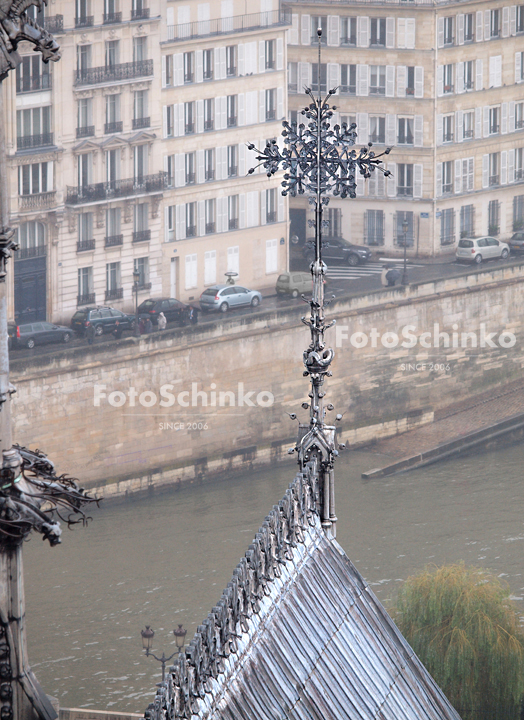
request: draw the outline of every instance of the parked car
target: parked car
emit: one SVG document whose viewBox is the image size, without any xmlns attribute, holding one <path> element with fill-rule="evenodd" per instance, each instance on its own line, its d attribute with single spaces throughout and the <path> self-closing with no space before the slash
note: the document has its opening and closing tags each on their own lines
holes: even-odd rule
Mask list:
<svg viewBox="0 0 524 720">
<path fill-rule="evenodd" d="M 166 318 L 167 322 L 178 321 L 186 323 L 189 310 L 189 306 L 174 298 L 151 298 L 142 302 L 138 307 L 138 311 L 139 315 L 145 315 L 149 316 L 154 326 L 158 323 L 158 316 L 162 311 Z"/>
<path fill-rule="evenodd" d="M 479 238 L 466 238 L 460 239 L 456 252 L 456 257 L 457 261 L 472 262 L 479 264 L 484 260 L 493 259 L 506 259 L 510 251 L 508 245 L 492 237 L 483 237 Z"/>
<path fill-rule="evenodd" d="M 509 247 L 511 251 L 520 251 L 524 250 L 524 231 L 518 231 L 513 234 L 508 243 Z"/>
<path fill-rule="evenodd" d="M 104 333 L 112 332 L 117 319 L 124 330 L 133 330 L 135 325 L 135 316 L 126 314 L 119 310 L 109 307 L 85 307 L 76 311 L 72 318 L 71 323 L 72 330 L 79 335 L 84 335 L 86 327 L 88 322 L 92 323 L 95 331 L 95 335 L 100 336 Z"/>
<path fill-rule="evenodd" d="M 341 261 L 351 266 L 356 266 L 372 259 L 372 251 L 367 247 L 353 244 L 348 241 L 341 238 L 330 238 L 325 240 L 322 249 L 322 260 L 327 261 L 332 260 Z M 313 262 L 315 258 L 315 252 L 311 247 L 306 245 L 303 250 L 304 256 L 309 263 Z"/>
<path fill-rule="evenodd" d="M 200 306 L 203 312 L 212 311 L 217 311 L 226 312 L 231 308 L 249 305 L 256 307 L 262 302 L 262 296 L 260 292 L 239 286 L 223 285 L 215 285 L 205 290 L 200 297 Z"/>
<path fill-rule="evenodd" d="M 277 295 L 290 295 L 295 298 L 304 293 L 312 293 L 312 277 L 310 272 L 286 272 L 279 275 L 276 284 L 276 289 Z"/>
<path fill-rule="evenodd" d="M 8 332 L 10 341 L 12 347 L 26 347 L 31 349 L 38 345 L 61 342 L 68 343 L 73 336 L 73 332 L 69 327 L 55 325 L 48 322 L 41 321 L 19 325 L 8 323 Z M 14 332 L 11 337 L 11 327 Z"/>
</svg>

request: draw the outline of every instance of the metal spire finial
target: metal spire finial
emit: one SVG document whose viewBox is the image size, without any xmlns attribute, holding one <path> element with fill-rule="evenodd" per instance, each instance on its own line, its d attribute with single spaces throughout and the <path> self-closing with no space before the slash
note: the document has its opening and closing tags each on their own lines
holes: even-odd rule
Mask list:
<svg viewBox="0 0 524 720">
<path fill-rule="evenodd" d="M 324 405 L 324 378 L 331 375 L 330 366 L 335 352 L 325 344 L 324 334 L 336 321 L 326 324 L 323 308 L 330 303 L 324 301 L 324 288 L 326 267 L 322 260 L 322 229 L 327 224 L 322 218 L 323 210 L 329 203 L 329 196 L 356 198 L 356 174 L 369 178 L 373 172 L 382 172 L 387 178 L 391 173 L 383 168 L 381 158 L 390 153 L 390 148 L 377 155 L 371 150 L 372 142 L 358 150 L 354 147 L 357 134 L 355 124 L 330 127 L 335 108 L 328 103 L 338 88 L 330 89 L 322 100 L 320 76 L 322 28 L 317 31 L 318 41 L 318 98 L 309 87 L 304 89 L 312 102 L 301 111 L 308 124 L 283 121 L 284 149 L 280 149 L 276 140 L 268 141 L 262 151 L 249 143 L 248 149 L 256 151 L 259 163 L 270 177 L 280 169 L 285 170 L 282 195 L 309 195 L 309 202 L 315 212 L 315 221 L 309 220 L 309 226 L 315 228 L 314 248 L 315 258 L 310 267 L 313 280 L 313 292 L 310 301 L 310 317 L 301 320 L 310 327 L 311 343 L 303 353 L 304 375 L 310 378 L 311 388 L 308 402 L 303 402 L 302 407 L 309 410 L 309 424 L 299 424 L 298 442 L 289 452 L 297 452 L 299 465 L 302 471 L 310 461 L 316 458 L 319 463 L 322 510 L 322 523 L 329 536 L 335 537 L 334 478 L 334 460 L 338 453 L 335 426 L 325 424 L 326 412 L 334 409 L 332 404 Z"/>
</svg>

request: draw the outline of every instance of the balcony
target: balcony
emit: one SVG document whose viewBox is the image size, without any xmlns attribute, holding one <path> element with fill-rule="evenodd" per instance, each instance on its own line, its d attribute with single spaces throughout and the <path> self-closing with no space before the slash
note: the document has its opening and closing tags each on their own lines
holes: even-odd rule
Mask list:
<svg viewBox="0 0 524 720">
<path fill-rule="evenodd" d="M 151 290 L 152 286 L 152 282 L 143 282 L 138 285 L 137 290 L 139 292 L 147 291 Z"/>
<path fill-rule="evenodd" d="M 493 175 L 489 176 L 489 185 L 490 187 L 497 186 L 500 184 L 499 181 L 499 175 L 497 174 L 498 175 Z"/>
<path fill-rule="evenodd" d="M 150 117 L 145 117 L 141 118 L 134 118 L 132 122 L 132 125 L 133 129 L 141 129 L 150 127 Z"/>
<path fill-rule="evenodd" d="M 397 186 L 397 196 L 400 197 L 412 197 L 413 195 L 413 186 Z"/>
<path fill-rule="evenodd" d="M 288 92 L 293 93 L 298 93 L 298 83 L 296 82 L 288 82 Z"/>
<path fill-rule="evenodd" d="M 83 16 L 79 17 L 75 17 L 75 27 L 78 28 L 90 27 L 94 25 L 94 16 Z"/>
<path fill-rule="evenodd" d="M 443 142 L 445 143 L 449 142 L 453 142 L 453 138 L 454 136 L 452 132 L 448 132 L 443 134 Z"/>
<path fill-rule="evenodd" d="M 101 83 L 114 82 L 153 75 L 153 59 L 145 60 L 91 68 L 80 69 L 76 71 L 75 85 L 89 85 Z"/>
<path fill-rule="evenodd" d="M 21 94 L 42 91 L 51 89 L 52 85 L 51 77 L 50 73 L 44 73 L 40 75 L 29 75 L 23 76 L 17 75 L 16 80 L 16 93 Z"/>
<path fill-rule="evenodd" d="M 105 293 L 105 300 L 108 301 L 114 300 L 118 300 L 123 298 L 123 288 L 114 288 L 116 289 L 106 290 Z"/>
<path fill-rule="evenodd" d="M 38 257 L 42 257 L 46 255 L 46 245 L 39 245 L 31 247 L 21 248 L 16 252 L 14 260 L 28 259 Z"/>
<path fill-rule="evenodd" d="M 451 183 L 443 183 L 442 186 L 442 193 L 445 194 L 449 194 L 453 192 L 453 184 Z"/>
<path fill-rule="evenodd" d="M 491 125 L 489 129 L 489 134 L 492 135 L 499 134 L 500 128 L 501 127 L 497 124 L 498 125 Z"/>
<path fill-rule="evenodd" d="M 212 131 L 214 128 L 214 120 L 212 119 L 208 120 L 205 120 L 204 123 L 204 131 Z"/>
<path fill-rule="evenodd" d="M 40 209 L 49 207 L 54 204 L 56 192 L 54 191 L 49 192 L 19 196 L 19 210 L 30 209 Z"/>
<path fill-rule="evenodd" d="M 195 184 L 196 177 L 194 172 L 187 172 L 185 178 L 185 183 L 186 185 L 190 185 Z"/>
<path fill-rule="evenodd" d="M 77 127 L 76 131 L 76 135 L 77 139 L 82 138 L 94 136 L 95 132 L 95 126 L 83 126 L 81 127 Z"/>
<path fill-rule="evenodd" d="M 131 18 L 133 20 L 148 19 L 150 15 L 150 9 L 148 8 L 143 8 L 139 9 L 132 9 Z"/>
<path fill-rule="evenodd" d="M 212 234 L 216 232 L 216 226 L 215 222 L 210 222 L 212 223 L 206 223 L 205 226 L 205 233 L 208 234 Z"/>
<path fill-rule="evenodd" d="M 370 86 L 369 90 L 369 94 L 372 95 L 378 95 L 385 96 L 385 86 Z"/>
<path fill-rule="evenodd" d="M 205 172 L 205 181 L 214 181 L 215 179 L 215 170 L 213 169 L 206 169 Z"/>
<path fill-rule="evenodd" d="M 463 135 L 464 139 L 474 138 L 473 137 L 474 133 L 473 129 L 468 129 L 463 131 Z"/>
<path fill-rule="evenodd" d="M 339 93 L 342 95 L 356 95 L 356 85 L 340 85 L 339 88 Z"/>
<path fill-rule="evenodd" d="M 196 225 L 188 225 L 190 226 L 186 226 L 186 238 L 196 237 Z"/>
<path fill-rule="evenodd" d="M 67 186 L 67 190 L 66 203 L 70 205 L 82 204 L 119 198 L 147 193 L 157 193 L 162 191 L 166 186 L 166 174 L 162 172 L 152 175 L 139 177 L 75 187 Z"/>
<path fill-rule="evenodd" d="M 266 213 L 266 222 L 267 224 L 276 223 L 277 221 L 277 212 L 275 211 L 270 211 Z"/>
<path fill-rule="evenodd" d="M 195 130 L 195 126 L 194 122 L 188 122 L 190 123 L 186 123 L 185 126 L 184 131 L 185 129 L 185 135 L 194 134 Z"/>
<path fill-rule="evenodd" d="M 121 23 L 122 21 L 122 12 L 115 12 L 111 13 L 108 13 L 103 15 L 103 24 L 112 24 Z"/>
<path fill-rule="evenodd" d="M 118 235 L 106 236 L 104 245 L 106 248 L 111 247 L 123 246 L 123 233 Z"/>
<path fill-rule="evenodd" d="M 123 121 L 117 121 L 104 124 L 104 133 L 107 134 L 120 133 L 123 129 Z"/>
<path fill-rule="evenodd" d="M 78 295 L 77 298 L 77 306 L 94 304 L 95 302 L 95 293 L 86 293 L 88 294 Z"/>
<path fill-rule="evenodd" d="M 239 223 L 238 218 L 230 218 L 228 224 L 229 231 L 230 230 L 237 230 L 239 225 Z"/>
<path fill-rule="evenodd" d="M 145 242 L 150 241 L 151 237 L 151 229 L 146 230 L 134 231 L 132 235 L 132 242 L 134 243 Z"/>
<path fill-rule="evenodd" d="M 63 15 L 56 15 L 54 16 L 46 17 L 44 20 L 44 26 L 47 31 L 52 34 L 59 33 L 63 31 Z"/>
<path fill-rule="evenodd" d="M 520 168 L 515 170 L 515 180 L 520 180 L 524 179 L 524 169 Z"/>
<path fill-rule="evenodd" d="M 230 128 L 237 127 L 237 116 L 231 116 L 227 118 L 227 127 Z"/>
<path fill-rule="evenodd" d="M 194 22 L 177 25 L 167 25 L 167 42 L 186 41 L 190 39 L 235 33 L 262 28 L 291 25 L 291 13 L 276 10 L 274 11 L 241 15 L 223 19 L 218 18 L 203 22 Z"/>
<path fill-rule="evenodd" d="M 237 67 L 231 65 L 227 67 L 226 73 L 228 78 L 236 77 L 237 75 Z"/>
<path fill-rule="evenodd" d="M 53 133 L 43 133 L 45 134 L 30 135 L 17 138 L 17 148 L 18 150 L 44 147 L 53 145 Z"/>
<path fill-rule="evenodd" d="M 276 112 L 275 109 L 266 109 L 265 117 L 266 121 L 271 121 L 275 120 L 276 116 Z"/>
<path fill-rule="evenodd" d="M 228 178 L 236 178 L 238 175 L 238 167 L 236 166 L 229 166 L 228 169 Z"/>
<path fill-rule="evenodd" d="M 85 240 L 77 241 L 77 252 L 81 252 L 92 251 L 95 249 L 95 239 L 88 239 L 90 240 Z"/>
<path fill-rule="evenodd" d="M 520 119 L 515 121 L 515 130 L 524 128 L 524 119 Z"/>
</svg>

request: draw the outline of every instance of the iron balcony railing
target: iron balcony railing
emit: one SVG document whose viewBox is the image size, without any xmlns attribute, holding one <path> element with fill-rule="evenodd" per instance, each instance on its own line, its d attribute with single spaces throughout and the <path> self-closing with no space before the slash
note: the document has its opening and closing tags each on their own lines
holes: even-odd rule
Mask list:
<svg viewBox="0 0 524 720">
<path fill-rule="evenodd" d="M 232 128 L 237 126 L 237 116 L 229 116 L 227 119 L 227 126 L 228 128 Z"/>
<path fill-rule="evenodd" d="M 75 85 L 86 85 L 109 82 L 118 82 L 118 81 L 153 75 L 153 59 L 144 60 L 117 64 L 91 68 L 77 69 L 75 81 Z"/>
<path fill-rule="evenodd" d="M 522 169 L 516 169 L 515 172 L 515 180 L 520 180 L 524 179 L 524 169 L 520 168 Z"/>
<path fill-rule="evenodd" d="M 17 252 L 16 250 L 15 260 L 27 259 L 32 258 L 38 257 L 42 257 L 46 255 L 46 245 L 40 245 L 38 246 L 29 247 L 25 248 L 20 248 Z"/>
<path fill-rule="evenodd" d="M 37 148 L 53 145 L 53 133 L 45 133 L 41 134 L 18 137 L 17 140 L 17 149 L 20 150 L 22 149 Z"/>
<path fill-rule="evenodd" d="M 385 95 L 385 86 L 370 86 L 369 90 L 369 94 L 372 95 Z"/>
<path fill-rule="evenodd" d="M 95 127 L 93 126 L 84 126 L 80 127 L 77 127 L 76 131 L 76 135 L 77 139 L 79 138 L 83 138 L 87 137 L 94 136 L 95 132 Z"/>
<path fill-rule="evenodd" d="M 214 181 L 215 179 L 215 170 L 213 169 L 206 169 L 205 172 L 205 181 Z"/>
<path fill-rule="evenodd" d="M 187 172 L 185 178 L 185 183 L 186 185 L 190 185 L 195 184 L 195 182 L 196 176 L 194 172 Z"/>
<path fill-rule="evenodd" d="M 340 85 L 339 88 L 339 93 L 342 95 L 356 95 L 356 85 Z"/>
<path fill-rule="evenodd" d="M 153 175 L 151 175 L 75 187 L 67 186 L 66 203 L 73 205 L 141 194 L 146 193 L 161 192 L 167 185 L 166 173 L 161 172 Z"/>
<path fill-rule="evenodd" d="M 123 121 L 117 121 L 104 124 L 104 133 L 107 134 L 120 133 L 123 129 Z"/>
<path fill-rule="evenodd" d="M 54 203 L 56 192 L 54 191 L 49 192 L 19 196 L 19 209 L 28 209 L 47 208 Z"/>
<path fill-rule="evenodd" d="M 474 133 L 473 129 L 468 129 L 463 131 L 463 135 L 464 139 L 473 138 Z"/>
<path fill-rule="evenodd" d="M 210 222 L 212 223 L 206 223 L 205 228 L 206 235 L 207 234 L 212 234 L 216 232 L 216 226 L 215 222 Z"/>
<path fill-rule="evenodd" d="M 122 246 L 123 244 L 123 234 L 117 234 L 119 235 L 106 236 L 105 239 L 105 247 L 111 247 Z"/>
<path fill-rule="evenodd" d="M 204 131 L 210 131 L 214 130 L 214 120 L 212 119 L 210 120 L 205 120 L 204 123 Z"/>
<path fill-rule="evenodd" d="M 415 92 L 415 91 L 414 87 L 406 87 L 406 96 L 414 96 Z"/>
<path fill-rule="evenodd" d="M 274 109 L 267 109 L 265 115 L 266 122 L 267 121 L 271 121 L 275 120 L 276 116 L 276 110 Z"/>
<path fill-rule="evenodd" d="M 495 125 L 491 125 L 489 129 L 489 133 L 490 135 L 495 134 L 499 134 L 500 126 L 497 124 L 493 124 Z"/>
<path fill-rule="evenodd" d="M 449 94 L 454 92 L 454 86 L 452 85 L 444 85 L 443 89 L 443 93 L 445 94 Z"/>
<path fill-rule="evenodd" d="M 16 79 L 16 93 L 21 94 L 51 89 L 52 85 L 51 77 L 52 77 L 50 73 L 44 73 L 40 75 L 24 75 L 24 76 L 17 74 Z"/>
<path fill-rule="evenodd" d="M 83 27 L 90 27 L 94 25 L 94 16 L 82 16 L 80 17 L 76 17 L 75 20 L 75 26 L 76 28 Z"/>
<path fill-rule="evenodd" d="M 185 123 L 185 135 L 192 134 L 195 132 L 195 123 L 193 122 L 187 122 L 189 123 Z"/>
<path fill-rule="evenodd" d="M 141 129 L 150 127 L 150 117 L 146 117 L 142 118 L 134 118 L 132 122 L 132 125 L 133 129 Z"/>
<path fill-rule="evenodd" d="M 237 67 L 235 66 L 228 66 L 227 69 L 226 73 L 228 78 L 231 77 L 236 77 L 237 75 Z"/>
<path fill-rule="evenodd" d="M 114 288 L 116 289 L 106 290 L 105 293 L 105 301 L 122 299 L 123 297 L 123 288 Z"/>
<path fill-rule="evenodd" d="M 77 252 L 80 252 L 91 251 L 95 249 L 95 239 L 87 239 L 89 240 L 85 240 L 77 241 Z"/>
<path fill-rule="evenodd" d="M 443 142 L 453 142 L 453 139 L 454 135 L 452 132 L 448 132 L 443 134 Z"/>
<path fill-rule="evenodd" d="M 236 166 L 229 166 L 228 169 L 228 178 L 233 178 L 237 177 L 238 173 L 238 167 Z"/>
<path fill-rule="evenodd" d="M 132 235 L 132 243 L 145 242 L 151 240 L 151 229 L 146 229 L 148 230 L 134 231 Z"/>
<path fill-rule="evenodd" d="M 167 41 L 182 41 L 193 38 L 242 32 L 270 26 L 291 24 L 291 12 L 274 11 L 241 15 L 228 18 L 219 18 L 211 20 L 193 22 L 184 24 L 167 26 Z"/>
<path fill-rule="evenodd" d="M 239 225 L 238 218 L 230 218 L 228 224 L 229 230 L 237 230 Z"/>
<path fill-rule="evenodd" d="M 194 73 L 192 72 L 188 72 L 184 74 L 184 83 L 186 84 L 190 84 L 194 82 Z"/>
<path fill-rule="evenodd" d="M 489 176 L 489 186 L 495 186 L 499 185 L 499 175 L 497 174 L 498 175 L 493 175 Z"/>
<path fill-rule="evenodd" d="M 397 186 L 397 196 L 404 197 L 409 197 L 413 196 L 413 186 Z"/>
<path fill-rule="evenodd" d="M 275 211 L 271 211 L 266 213 L 266 223 L 270 224 L 271 223 L 276 223 L 277 221 L 277 214 Z"/>
<path fill-rule="evenodd" d="M 56 15 L 54 16 L 46 17 L 44 21 L 44 26 L 46 30 L 52 34 L 57 33 L 63 31 L 63 15 Z"/>
<path fill-rule="evenodd" d="M 186 226 L 186 237 L 188 238 L 192 237 L 196 237 L 196 226 L 194 225 L 188 225 L 190 226 Z"/>
<path fill-rule="evenodd" d="M 103 15 L 103 23 L 106 24 L 110 24 L 121 23 L 122 21 L 122 12 L 114 12 L 112 13 L 108 13 Z"/>
<path fill-rule="evenodd" d="M 520 119 L 515 121 L 515 127 L 516 129 L 520 129 L 524 128 L 524 119 Z"/>
<path fill-rule="evenodd" d="M 145 283 L 140 283 L 137 288 L 137 290 L 138 292 L 151 290 L 152 284 L 151 282 L 143 282 Z"/>
<path fill-rule="evenodd" d="M 453 184 L 451 183 L 444 183 L 442 186 L 442 193 L 444 194 L 448 194 L 453 192 Z"/>
<path fill-rule="evenodd" d="M 148 8 L 142 8 L 138 9 L 132 9 L 131 19 L 134 20 L 142 19 L 146 19 L 149 18 L 150 14 L 150 9 Z"/>
<path fill-rule="evenodd" d="M 79 295 L 77 297 L 77 306 L 94 304 L 95 302 L 95 293 L 89 293 L 85 294 Z"/>
</svg>

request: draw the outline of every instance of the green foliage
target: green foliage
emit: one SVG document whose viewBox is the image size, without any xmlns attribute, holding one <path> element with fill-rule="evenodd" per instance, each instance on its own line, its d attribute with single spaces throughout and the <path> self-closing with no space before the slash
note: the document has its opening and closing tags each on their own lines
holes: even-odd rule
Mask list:
<svg viewBox="0 0 524 720">
<path fill-rule="evenodd" d="M 401 589 L 393 616 L 402 633 L 449 700 L 464 720 L 518 720 L 524 689 L 524 639 L 516 609 L 509 599 L 509 589 L 496 578 L 481 568 L 467 568 L 463 564 L 427 568 L 419 575 L 409 578 Z"/>
</svg>

